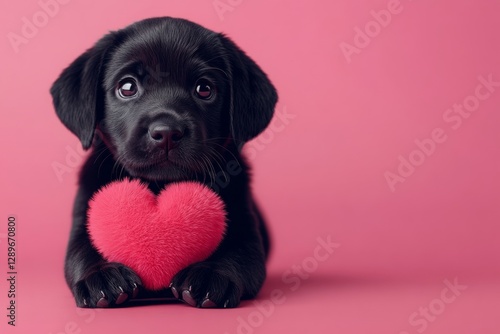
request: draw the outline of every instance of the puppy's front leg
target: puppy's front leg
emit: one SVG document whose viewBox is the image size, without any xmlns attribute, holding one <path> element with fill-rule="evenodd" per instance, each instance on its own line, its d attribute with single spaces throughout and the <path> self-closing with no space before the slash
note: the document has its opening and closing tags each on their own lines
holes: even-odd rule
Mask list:
<svg viewBox="0 0 500 334">
<path fill-rule="evenodd" d="M 180 272 L 174 277 L 171 287 L 173 295 L 192 306 L 203 307 L 237 307 L 241 299 L 247 299 L 255 297 L 259 291 L 264 281 L 266 273 L 265 268 L 265 253 L 256 218 L 250 211 L 245 210 L 246 214 L 231 215 L 229 212 L 228 227 L 224 240 L 217 250 L 208 260 L 191 265 Z"/>
<path fill-rule="evenodd" d="M 78 307 L 107 307 L 121 304 L 128 299 L 137 295 L 141 282 L 138 276 L 129 268 L 119 263 L 111 263 L 102 258 L 102 257 L 92 245 L 86 228 L 87 220 L 86 214 L 88 206 L 88 201 L 93 192 L 81 187 L 80 188 L 75 203 L 73 215 L 73 223 L 65 261 L 65 276 L 67 283 L 72 291 Z"/>
</svg>

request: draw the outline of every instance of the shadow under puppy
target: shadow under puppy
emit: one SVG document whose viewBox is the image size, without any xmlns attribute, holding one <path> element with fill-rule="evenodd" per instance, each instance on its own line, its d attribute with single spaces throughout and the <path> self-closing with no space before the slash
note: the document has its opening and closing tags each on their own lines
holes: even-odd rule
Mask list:
<svg viewBox="0 0 500 334">
<path fill-rule="evenodd" d="M 166 17 L 147 19 L 106 35 L 64 70 L 51 89 L 55 110 L 62 123 L 80 139 L 84 148 L 92 150 L 80 172 L 78 189 L 73 212 L 73 222 L 65 262 L 65 277 L 79 307 L 104 307 L 121 305 L 145 291 L 138 276 L 129 268 L 119 263 L 108 263 L 92 245 L 86 228 L 88 203 L 93 194 L 108 183 L 125 178 L 136 178 L 146 183 L 156 194 L 169 182 L 196 180 L 214 188 L 225 203 L 228 217 L 226 235 L 218 248 L 207 260 L 189 266 L 176 275 L 171 284 L 171 294 L 192 306 L 205 307 L 236 307 L 241 300 L 257 296 L 265 278 L 265 262 L 269 249 L 269 241 L 264 222 L 251 194 L 249 168 L 240 154 L 242 145 L 263 131 L 271 120 L 277 100 L 276 90 L 264 72 L 228 38 L 186 20 Z M 224 174 L 229 162 L 239 166 L 240 172 L 230 177 Z M 220 175 L 228 177 L 229 182 L 213 187 Z"/>
</svg>

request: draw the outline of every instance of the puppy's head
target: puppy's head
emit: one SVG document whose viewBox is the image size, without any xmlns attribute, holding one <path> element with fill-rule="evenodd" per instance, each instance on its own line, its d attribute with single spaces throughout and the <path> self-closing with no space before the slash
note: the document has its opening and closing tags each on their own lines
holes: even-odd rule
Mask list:
<svg viewBox="0 0 500 334">
<path fill-rule="evenodd" d="M 263 71 L 228 38 L 186 20 L 170 18 L 157 18 L 141 21 L 121 30 L 109 33 L 67 67 L 51 88 L 56 113 L 64 124 L 80 139 L 84 148 L 91 147 L 95 133 L 104 141 L 114 156 L 131 175 L 151 180 L 177 180 L 187 178 L 201 171 L 229 145 L 233 144 L 237 147 L 256 136 L 266 128 L 272 117 L 277 98 L 275 89 Z"/>
</svg>

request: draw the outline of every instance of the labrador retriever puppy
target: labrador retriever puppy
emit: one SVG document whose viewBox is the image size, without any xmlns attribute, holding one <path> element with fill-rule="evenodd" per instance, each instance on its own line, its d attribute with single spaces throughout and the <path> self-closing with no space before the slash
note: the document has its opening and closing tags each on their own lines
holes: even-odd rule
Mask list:
<svg viewBox="0 0 500 334">
<path fill-rule="evenodd" d="M 92 245 L 86 228 L 88 203 L 95 192 L 108 183 L 125 178 L 140 179 L 157 195 L 167 183 L 194 179 L 214 189 L 225 202 L 227 214 L 227 229 L 223 241 L 208 259 L 185 268 L 174 277 L 169 290 L 174 297 L 196 307 L 236 307 L 241 300 L 256 297 L 266 277 L 265 262 L 269 249 L 269 241 L 263 218 L 251 194 L 249 168 L 240 152 L 244 143 L 255 137 L 267 127 L 273 115 L 277 97 L 275 88 L 260 67 L 225 36 L 183 19 L 163 17 L 147 19 L 106 35 L 69 65 L 50 88 L 55 109 L 62 123 L 79 138 L 84 148 L 91 151 L 79 174 L 79 186 L 73 210 L 73 221 L 65 263 L 65 277 L 79 307 L 108 307 L 119 306 L 136 297 L 150 293 L 142 287 L 140 278 L 129 268 L 119 263 L 108 263 Z"/>
</svg>

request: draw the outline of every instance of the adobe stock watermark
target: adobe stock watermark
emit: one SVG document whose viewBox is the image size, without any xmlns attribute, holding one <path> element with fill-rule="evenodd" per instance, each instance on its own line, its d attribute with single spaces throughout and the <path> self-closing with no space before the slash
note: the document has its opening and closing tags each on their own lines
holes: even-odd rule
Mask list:
<svg viewBox="0 0 500 334">
<path fill-rule="evenodd" d="M 146 67 L 146 71 L 147 73 L 142 81 L 143 88 L 146 90 L 153 87 L 154 85 L 159 84 L 160 84 L 165 80 L 170 77 L 171 73 L 167 71 L 162 71 L 161 66 L 161 64 L 157 63 L 154 68 L 153 68 L 149 66 Z"/>
<path fill-rule="evenodd" d="M 225 14 L 228 12 L 232 12 L 239 6 L 243 3 L 243 0 L 214 0 L 212 3 L 214 9 L 220 20 L 223 21 L 225 18 Z"/>
<path fill-rule="evenodd" d="M 265 149 L 276 137 L 276 135 L 284 131 L 289 124 L 296 118 L 296 114 L 289 113 L 286 106 L 282 106 L 284 107 L 277 109 L 275 114 L 268 127 L 257 138 L 243 146 L 242 151 L 247 160 L 251 162 L 251 161 L 255 160 L 259 153 Z M 227 187 L 231 183 L 231 178 L 239 175 L 243 170 L 238 161 L 236 160 L 230 160 L 225 163 L 222 169 L 218 171 L 212 181 L 211 188 L 216 192 Z"/>
<path fill-rule="evenodd" d="M 416 148 L 406 155 L 398 155 L 399 164 L 395 171 L 388 170 L 384 173 L 384 177 L 390 190 L 395 193 L 396 187 L 399 183 L 404 183 L 410 176 L 414 174 L 418 167 L 423 165 L 425 161 L 436 152 L 438 145 L 442 144 L 447 141 L 448 137 L 446 130 L 442 127 L 438 127 L 430 131 L 428 138 L 414 140 Z M 478 110 L 482 102 L 490 98 L 500 85 L 500 81 L 494 81 L 492 73 L 486 77 L 481 75 L 477 78 L 479 82 L 473 93 L 465 97 L 461 103 L 456 103 L 451 107 L 445 110 L 442 116 L 443 120 L 450 129 L 454 131 L 458 130 L 462 125 L 464 121 L 470 117 L 474 112 Z"/>
<path fill-rule="evenodd" d="M 238 316 L 236 320 L 237 321 L 236 334 L 250 334 L 254 333 L 255 329 L 262 326 L 266 320 L 274 314 L 277 305 L 281 305 L 285 303 L 287 299 L 287 293 L 297 291 L 301 286 L 303 281 L 308 279 L 319 268 L 320 264 L 326 262 L 341 245 L 332 241 L 331 237 L 329 234 L 326 238 L 318 237 L 317 240 L 318 245 L 314 248 L 312 256 L 306 257 L 298 264 L 293 265 L 281 275 L 283 284 L 287 286 L 287 289 L 275 289 L 271 291 L 267 299 L 263 300 L 256 300 L 252 302 L 255 307 L 253 311 L 249 312 L 245 317 Z M 229 334 L 227 331 L 225 334 Z"/>
<path fill-rule="evenodd" d="M 258 153 L 262 151 L 275 139 L 276 135 L 284 131 L 291 121 L 295 119 L 297 115 L 289 113 L 286 105 L 281 108 L 276 110 L 276 112 L 268 127 L 254 140 L 245 145 L 242 150 L 249 161 L 253 161 L 257 157 Z"/>
<path fill-rule="evenodd" d="M 361 51 L 369 46 L 373 39 L 380 35 L 382 31 L 390 25 L 393 19 L 393 17 L 402 13 L 404 8 L 400 0 L 389 0 L 386 6 L 386 9 L 377 10 L 371 10 L 370 13 L 372 19 L 365 24 L 363 28 L 355 25 L 354 30 L 355 35 L 351 44 L 344 41 L 339 44 L 339 46 L 348 64 L 352 63 L 352 57 L 361 53 Z M 407 0 L 411 2 L 413 0 Z"/>
<path fill-rule="evenodd" d="M 77 143 L 75 147 L 69 146 L 71 145 L 66 145 L 65 149 L 66 153 L 64 162 L 54 161 L 50 164 L 56 176 L 60 183 L 62 183 L 65 175 L 73 172 L 77 167 L 78 169 L 81 164 L 85 155 L 86 155 L 80 143 Z"/>
<path fill-rule="evenodd" d="M 85 324 L 89 324 L 94 321 L 97 313 L 103 312 L 103 309 L 97 308 L 76 308 L 76 314 L 80 317 L 76 320 L 67 322 L 61 329 L 54 332 L 49 332 L 49 334 L 79 334 L 83 332 L 81 325 L 77 322 L 82 319 Z"/>
<path fill-rule="evenodd" d="M 20 52 L 20 46 L 28 44 L 31 39 L 35 38 L 38 34 L 40 29 L 44 27 L 49 23 L 50 19 L 54 18 L 60 11 L 61 5 L 67 4 L 72 0 L 40 0 L 37 2 L 39 9 L 29 17 L 23 16 L 21 19 L 22 24 L 19 33 L 13 32 L 12 31 L 7 34 L 7 37 L 11 46 L 15 53 Z"/>
<path fill-rule="evenodd" d="M 439 297 L 432 300 L 425 306 L 421 307 L 416 311 L 410 314 L 408 320 L 409 323 L 417 333 L 423 333 L 428 328 L 430 323 L 434 322 L 446 309 L 448 305 L 454 303 L 457 299 L 469 286 L 459 284 L 457 277 L 452 282 L 447 279 L 442 282 L 446 287 L 442 289 Z M 411 334 L 409 331 L 402 331 L 398 334 Z"/>
</svg>

